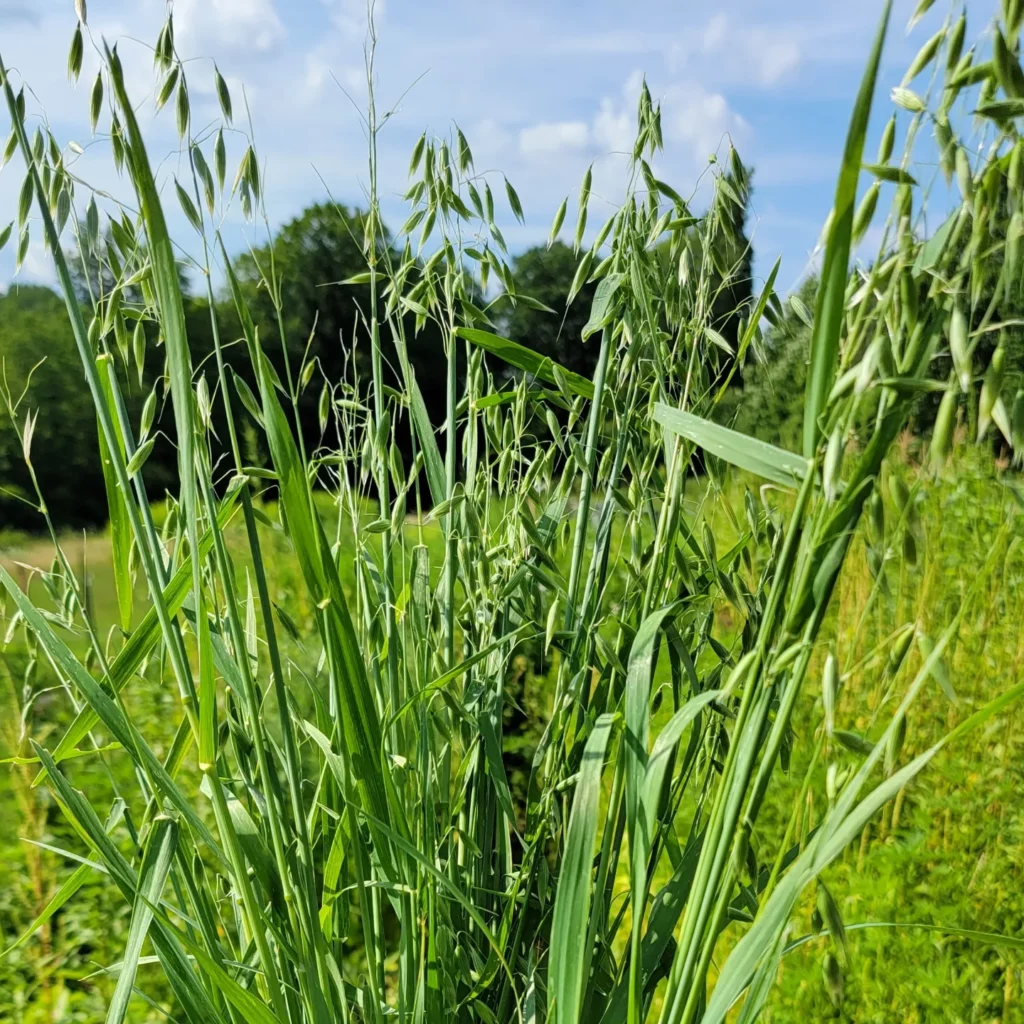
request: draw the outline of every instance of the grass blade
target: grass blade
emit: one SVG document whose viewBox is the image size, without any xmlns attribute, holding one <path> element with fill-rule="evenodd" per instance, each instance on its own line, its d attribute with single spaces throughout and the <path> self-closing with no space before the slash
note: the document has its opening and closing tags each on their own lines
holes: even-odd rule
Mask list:
<svg viewBox="0 0 1024 1024">
<path fill-rule="evenodd" d="M 548 987 L 549 1020 L 554 1024 L 578 1024 L 583 1004 L 584 985 L 589 973 L 591 950 L 587 948 L 593 883 L 592 875 L 596 841 L 601 790 L 600 779 L 608 745 L 617 716 L 605 714 L 598 718 L 587 741 L 573 801 L 553 912 Z"/>
<path fill-rule="evenodd" d="M 131 634 L 122 649 L 109 667 L 107 682 L 112 693 L 119 693 L 135 674 L 160 641 L 161 627 L 156 610 L 151 606 L 140 624 Z M 57 764 L 70 755 L 99 720 L 96 711 L 89 706 L 82 708 L 53 751 L 53 759 Z M 169 615 L 174 616 L 180 611 L 191 589 L 192 575 L 191 557 L 187 555 L 162 593 Z M 235 490 L 225 496 L 218 514 L 218 524 L 222 529 L 229 523 L 236 510 L 234 504 L 239 492 Z M 200 554 L 204 559 L 212 549 L 213 541 L 212 533 L 207 529 L 200 540 Z M 32 782 L 38 786 L 45 778 L 45 771 L 41 771 Z"/>
<path fill-rule="evenodd" d="M 102 430 L 98 431 L 101 462 L 109 512 L 109 526 L 111 541 L 111 560 L 120 616 L 121 629 L 127 634 L 131 628 L 133 601 L 133 588 L 130 570 L 130 553 L 132 538 L 130 517 L 126 505 L 127 496 L 121 492 Z M 104 354 L 97 358 L 97 368 L 110 416 L 116 432 L 122 461 L 126 460 L 126 451 L 115 408 L 111 376 L 115 371 L 110 357 Z"/>
<path fill-rule="evenodd" d="M 1 960 L 28 941 L 35 932 L 66 904 L 69 899 L 75 895 L 88 878 L 93 869 L 88 864 L 82 864 L 66 879 L 54 894 L 43 909 L 27 928 L 13 943 L 0 953 Z"/>
<path fill-rule="evenodd" d="M 73 788 L 45 749 L 33 742 L 33 747 L 46 769 L 57 798 L 70 821 L 95 849 L 126 900 L 134 905 L 137 891 L 137 879 L 135 873 L 101 824 L 92 807 L 81 792 Z M 169 983 L 186 1016 L 191 1021 L 217 1021 L 221 1019 L 178 941 L 178 935 L 164 923 L 163 916 L 159 914 L 151 924 L 152 941 Z"/>
<path fill-rule="evenodd" d="M 808 473 L 809 461 L 798 455 L 712 422 L 694 414 L 659 403 L 655 406 L 654 419 L 666 429 L 688 439 L 709 453 L 733 465 L 788 488 L 798 488 Z"/>
<path fill-rule="evenodd" d="M 650 694 L 658 636 L 666 618 L 677 610 L 676 606 L 667 606 L 648 615 L 637 632 L 630 651 L 624 694 L 625 716 L 622 751 L 626 806 L 626 817 L 630 838 L 631 900 L 632 910 L 629 1017 L 630 1024 L 638 1024 L 640 1011 L 640 948 L 643 913 L 648 887 L 647 864 L 652 838 L 640 813 L 641 793 L 648 762 Z"/>
<path fill-rule="evenodd" d="M 564 380 L 571 392 L 591 400 L 594 394 L 594 385 L 590 380 L 553 362 L 550 358 L 542 355 L 527 347 L 489 332 L 473 328 L 459 327 L 455 333 L 459 336 L 535 377 L 557 384 Z"/>
<path fill-rule="evenodd" d="M 154 822 L 141 865 L 130 927 L 121 969 L 107 1012 L 106 1024 L 123 1024 L 132 992 L 143 945 L 153 918 L 153 907 L 160 903 L 177 842 L 177 825 L 167 816 L 159 816 Z"/>
<path fill-rule="evenodd" d="M 136 764 L 153 778 L 154 782 L 215 854 L 223 860 L 223 855 L 209 830 L 198 814 L 193 805 L 172 779 L 162 764 L 125 714 L 123 708 L 106 693 L 65 644 L 56 635 L 42 614 L 38 611 L 5 569 L 0 564 L 0 581 L 14 600 L 52 662 L 66 678 L 72 681 L 95 711 L 99 718 L 132 757 Z"/>
<path fill-rule="evenodd" d="M 848 132 L 841 169 L 836 189 L 831 228 L 827 241 L 816 302 L 811 344 L 810 361 L 804 407 L 803 454 L 808 460 L 814 456 L 820 434 L 819 417 L 825 406 L 837 365 L 845 301 L 857 188 L 870 112 L 881 55 L 891 10 L 891 0 L 887 0 L 858 95 Z"/>
</svg>

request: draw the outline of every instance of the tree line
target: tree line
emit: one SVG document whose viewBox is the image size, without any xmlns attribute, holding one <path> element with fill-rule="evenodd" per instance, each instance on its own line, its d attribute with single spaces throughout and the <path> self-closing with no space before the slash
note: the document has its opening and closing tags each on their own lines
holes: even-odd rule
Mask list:
<svg viewBox="0 0 1024 1024">
<path fill-rule="evenodd" d="M 44 529 L 36 486 L 55 525 L 62 528 L 96 527 L 105 523 L 107 511 L 93 411 L 61 298 L 47 287 L 15 284 L 0 299 L 0 387 L 0 525 L 26 531 Z M 321 380 L 352 382 L 354 400 L 364 395 L 370 376 L 370 347 L 364 319 L 371 301 L 362 246 L 364 211 L 324 203 L 312 205 L 279 229 L 272 243 L 243 254 L 232 263 L 265 347 L 281 380 L 298 392 L 298 422 L 309 451 L 321 440 L 321 389 L 313 382 L 292 380 L 302 362 L 314 364 Z M 594 296 L 589 284 L 567 305 L 578 262 L 572 247 L 557 241 L 525 250 L 513 262 L 517 291 L 534 302 L 494 302 L 487 310 L 496 331 L 589 378 L 594 373 L 597 343 L 580 340 Z M 734 372 L 722 415 L 743 430 L 780 444 L 794 444 L 804 386 L 816 278 L 810 277 L 787 303 L 778 305 L 760 344 Z M 176 452 L 159 425 L 168 398 L 161 384 L 164 362 L 159 338 L 143 332 L 131 342 L 145 353 L 122 351 L 115 360 L 132 423 L 138 423 L 148 396 L 156 392 L 155 444 L 144 474 L 152 499 L 176 488 Z M 215 387 L 213 325 L 215 319 L 231 369 L 252 388 L 254 383 L 234 303 L 225 295 L 209 299 L 189 288 L 185 311 L 194 366 Z M 736 250 L 722 255 L 721 263 L 732 268 L 716 296 L 715 321 L 726 344 L 732 344 L 753 300 L 752 259 L 742 212 L 729 237 Z M 441 336 L 429 320 L 418 331 L 408 330 L 408 354 L 432 422 L 441 426 L 446 412 Z M 72 253 L 80 298 L 86 303 L 104 286 L 102 253 Z M 261 431 L 247 412 L 240 417 L 245 458 L 255 465 L 262 463 Z M 1002 333 L 1009 352 L 1009 386 L 1024 366 L 1024 333 L 1013 325 Z M 994 297 L 1001 307 L 994 322 L 1024 318 L 1019 291 Z M 939 396 L 923 391 L 915 415 L 924 426 L 933 421 Z M 402 390 L 397 355 L 384 336 L 386 372 L 395 390 Z M 226 445 L 226 425 L 220 421 L 222 403 L 213 401 L 210 408 L 215 434 Z M 280 292 L 273 297 L 263 284 L 270 261 Z M 995 332 L 978 339 L 982 350 L 994 347 L 999 336 Z M 32 414 L 31 445 L 24 445 L 26 415 Z M 975 301 L 979 319 L 986 305 Z"/>
<path fill-rule="evenodd" d="M 56 527 L 92 528 L 105 523 L 107 511 L 93 410 L 61 298 L 46 286 L 13 284 L 0 299 L 0 361 L 3 367 L 0 418 L 0 524 L 24 531 L 43 530 L 39 494 Z M 323 203 L 312 205 L 279 229 L 272 243 L 237 256 L 232 265 L 268 354 L 283 385 L 298 392 L 298 422 L 308 450 L 315 449 L 321 439 L 320 380 L 352 382 L 354 400 L 363 396 L 371 375 L 369 337 L 364 324 L 371 300 L 362 245 L 364 211 Z M 559 241 L 525 250 L 513 261 L 517 290 L 531 297 L 530 305 L 499 300 L 487 306 L 492 329 L 547 355 L 570 370 L 591 377 L 597 360 L 597 343 L 580 340 L 593 301 L 594 285 L 586 285 L 566 304 L 579 261 L 572 248 Z M 114 357 L 130 420 L 138 424 L 148 397 L 155 393 L 154 448 L 146 463 L 146 485 L 154 501 L 176 487 L 176 453 L 159 426 L 170 402 L 162 383 L 164 359 L 160 340 L 142 325 Z M 226 294 L 209 299 L 196 291 L 183 268 L 183 281 L 187 283 L 186 324 L 197 374 L 205 374 L 211 393 L 215 386 L 213 325 L 215 320 L 231 369 L 252 388 L 254 382 L 235 306 Z M 408 330 L 408 355 L 432 422 L 439 426 L 444 422 L 446 393 L 441 335 L 429 320 L 418 331 Z M 111 283 L 103 251 L 86 251 L 85 231 L 79 249 L 69 254 L 79 296 L 86 306 Z M 751 296 L 748 258 L 719 301 L 737 311 Z M 246 413 L 240 417 L 245 459 L 258 466 L 263 458 L 258 424 Z M 397 354 L 384 336 L 385 371 L 396 390 L 402 389 Z M 210 408 L 215 433 L 226 446 L 225 424 L 219 422 L 221 403 L 213 401 Z M 292 379 L 300 365 L 315 364 L 317 376 L 309 382 Z M 264 284 L 271 261 L 280 292 L 272 296 Z M 736 333 L 727 315 L 723 315 L 723 333 Z M 115 243 L 109 238 L 96 241 L 96 250 Z"/>
</svg>

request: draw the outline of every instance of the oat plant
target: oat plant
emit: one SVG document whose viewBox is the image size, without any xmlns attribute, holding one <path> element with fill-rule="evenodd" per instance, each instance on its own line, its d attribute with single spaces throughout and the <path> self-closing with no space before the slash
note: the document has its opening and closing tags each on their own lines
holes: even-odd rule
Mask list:
<svg viewBox="0 0 1024 1024">
<path fill-rule="evenodd" d="M 784 451 L 723 426 L 719 401 L 784 309 L 772 271 L 752 302 L 722 320 L 720 298 L 746 265 L 738 215 L 747 203 L 749 173 L 731 148 L 690 196 L 657 177 L 662 111 L 644 86 L 621 202 L 594 196 L 590 171 L 557 213 L 550 235 L 572 230 L 579 261 L 571 296 L 598 282 L 582 343 L 599 352 L 592 380 L 501 336 L 502 310 L 521 302 L 495 208 L 524 218 L 515 188 L 498 173 L 477 171 L 465 134 L 420 138 L 411 157 L 407 222 L 388 236 L 378 202 L 373 22 L 368 46 L 368 194 L 362 242 L 370 300 L 352 334 L 370 351 L 370 380 L 327 380 L 314 360 L 289 364 L 281 281 L 272 256 L 259 268 L 281 335 L 258 331 L 217 226 L 232 203 L 259 225 L 267 183 L 223 78 L 213 69 L 224 123 L 195 126 L 189 86 L 204 64 L 180 60 L 169 16 L 154 47 L 156 106 L 177 119 L 177 176 L 155 176 L 117 49 L 91 37 L 81 3 L 68 66 L 77 78 L 86 44 L 103 57 L 89 105 L 127 190 L 123 200 L 92 194 L 76 173 L 77 146 L 63 146 L 29 105 L 15 73 L 0 65 L 12 127 L 5 158 L 19 154 L 26 167 L 15 229 L 20 259 L 36 232 L 52 257 L 95 410 L 108 498 L 121 627 L 101 636 L 70 564 L 59 555 L 46 581 L 62 595 L 58 610 L 35 604 L 5 571 L 7 630 L 48 660 L 76 717 L 57 742 L 32 742 L 39 774 L 77 834 L 76 867 L 21 942 L 42 926 L 99 870 L 133 908 L 123 961 L 112 966 L 108 1022 L 118 1024 L 147 1002 L 172 1021 L 266 1024 L 516 1021 L 690 1024 L 756 1020 L 766 1002 L 800 896 L 939 750 L 1022 694 L 1018 683 L 912 760 L 901 756 L 908 705 L 941 669 L 958 617 L 935 639 L 909 687 L 890 695 L 891 721 L 875 736 L 858 735 L 833 720 L 844 667 L 828 652 L 825 626 L 836 582 L 867 512 L 878 590 L 911 511 L 886 524 L 877 495 L 883 464 L 922 392 L 943 395 L 931 449 L 939 470 L 952 444 L 958 403 L 976 409 L 979 433 L 1020 431 L 1002 397 L 1003 350 L 979 367 L 977 341 L 1000 330 L 993 293 L 1021 287 L 1024 81 L 1017 54 L 1022 5 L 1006 2 L 984 52 L 964 51 L 965 18 L 951 15 L 909 69 L 874 164 L 863 154 L 889 12 L 886 5 L 855 104 L 824 245 L 811 344 L 801 452 Z M 551 692 L 524 793 L 511 785 L 504 755 L 509 665 L 522 652 L 547 669 Z M 783 837 L 759 826 L 759 813 L 798 748 L 801 764 L 830 764 L 828 803 L 814 829 L 792 823 Z M 157 529 L 144 485 L 157 405 L 170 407 L 179 481 L 166 522 Z M 124 696 L 160 684 L 180 695 L 174 745 L 159 755 Z M 447 383 L 444 423 L 431 423 L 406 347 L 428 323 L 442 341 L 436 362 Z M 197 367 L 186 334 L 179 263 L 208 283 L 215 357 Z M 102 753 L 131 762 L 135 789 L 105 800 L 75 788 L 75 759 Z M 932 138 L 955 195 L 936 229 L 910 160 Z M 97 293 L 80 302 L 62 246 L 70 231 L 92 244 L 109 227 Z M 267 546 L 285 537 L 308 617 L 271 597 Z M 164 371 L 134 423 L 123 390 L 159 335 Z M 821 926 L 831 935 L 826 977 L 839 988 L 847 953 L 836 901 L 820 889 Z M 319 388 L 320 442 L 311 447 L 297 428 L 299 395 Z M 826 717 L 811 735 L 793 732 L 794 708 L 823 695 Z M 223 337 L 213 279 L 236 307 L 242 337 Z M 878 255 L 851 271 L 851 250 L 880 224 Z M 179 204 L 195 234 L 171 240 L 165 205 Z M 269 465 L 248 465 L 243 432 L 257 430 Z M 886 672 L 907 657 L 908 638 L 894 637 Z M 226 139 L 246 147 L 232 184 Z M 894 193 L 888 218 L 875 216 L 883 187 Z M 243 352 L 255 390 L 235 371 Z M 995 257 L 999 286 L 983 287 Z M 30 463 L 32 413 L 22 431 Z M 213 438 L 214 409 L 227 435 Z"/>
</svg>

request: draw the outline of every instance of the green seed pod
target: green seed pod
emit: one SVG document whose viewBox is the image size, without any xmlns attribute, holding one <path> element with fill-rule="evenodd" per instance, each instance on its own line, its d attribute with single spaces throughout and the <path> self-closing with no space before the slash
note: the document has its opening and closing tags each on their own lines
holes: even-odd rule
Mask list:
<svg viewBox="0 0 1024 1024">
<path fill-rule="evenodd" d="M 871 223 L 877 207 L 881 184 L 879 181 L 874 181 L 864 195 L 856 210 L 853 226 L 853 237 L 855 241 L 860 240 L 866 232 Z"/>
<path fill-rule="evenodd" d="M 749 821 L 744 820 L 734 842 L 732 853 L 732 866 L 737 877 L 742 877 L 747 867 L 747 862 L 750 845 L 751 827 Z"/>
<path fill-rule="evenodd" d="M 844 430 L 840 427 L 836 427 L 829 439 L 823 464 L 822 472 L 824 493 L 827 501 L 832 502 L 838 493 L 842 460 L 844 449 Z"/>
<path fill-rule="evenodd" d="M 859 395 L 864 393 L 870 386 L 885 346 L 880 335 L 875 337 L 868 346 L 856 367 L 856 377 L 854 385 L 854 394 Z"/>
<path fill-rule="evenodd" d="M 893 676 L 898 672 L 910 648 L 916 633 L 916 624 L 908 623 L 902 629 L 894 640 L 886 666 L 886 675 Z"/>
<path fill-rule="evenodd" d="M 956 69 L 961 57 L 966 29 L 966 13 L 963 12 L 950 33 L 947 54 L 947 61 L 946 66 L 948 74 L 952 74 Z"/>
<path fill-rule="evenodd" d="M 966 317 L 959 305 L 956 305 L 952 313 L 949 326 L 949 342 L 952 359 L 962 391 L 967 392 L 970 387 L 972 375 L 972 369 L 968 341 L 968 326 Z"/>
<path fill-rule="evenodd" d="M 151 430 L 155 415 L 157 397 L 155 387 L 148 396 L 144 404 L 141 416 L 140 429 L 140 441 L 145 439 Z"/>
<path fill-rule="evenodd" d="M 843 971 L 839 962 L 831 952 L 826 952 L 823 964 L 823 975 L 828 996 L 834 1007 L 838 1008 L 842 1005 L 844 993 L 844 986 Z"/>
<path fill-rule="evenodd" d="M 875 540 L 880 543 L 884 540 L 885 530 L 885 518 L 884 503 L 877 486 L 868 501 L 868 509 L 871 532 Z"/>
<path fill-rule="evenodd" d="M 956 424 L 957 404 L 957 396 L 955 391 L 951 389 L 944 394 L 940 404 L 933 431 L 930 447 L 930 457 L 932 467 L 936 473 L 941 472 L 952 449 L 954 432 Z"/>
<path fill-rule="evenodd" d="M 903 532 L 902 543 L 902 556 L 907 565 L 914 567 L 917 563 L 917 546 L 915 536 L 912 529 L 908 528 Z"/>
<path fill-rule="evenodd" d="M 1012 196 L 1019 197 L 1024 183 L 1024 141 L 1018 140 L 1013 149 L 1011 155 L 1007 179 L 1008 185 Z"/>
<path fill-rule="evenodd" d="M 838 905 L 831 893 L 823 882 L 819 878 L 817 886 L 816 906 L 833 941 L 845 962 L 849 959 L 847 934 Z"/>
<path fill-rule="evenodd" d="M 894 113 L 885 127 L 881 138 L 876 162 L 881 165 L 887 164 L 892 154 L 895 139 L 896 123 L 896 116 Z"/>
<path fill-rule="evenodd" d="M 969 161 L 964 147 L 958 146 L 956 152 L 955 162 L 958 185 L 964 203 L 972 203 L 974 196 L 973 179 Z"/>
<path fill-rule="evenodd" d="M 826 794 L 830 805 L 834 803 L 838 790 L 838 781 L 839 766 L 834 762 L 828 766 L 826 774 Z"/>
<path fill-rule="evenodd" d="M 752 492 L 747 487 L 744 494 L 744 505 L 745 513 L 752 535 L 756 538 L 760 535 L 761 529 L 757 509 L 756 502 Z"/>
<path fill-rule="evenodd" d="M 80 22 L 76 27 L 73 36 L 68 58 L 68 75 L 73 81 L 77 81 L 81 71 L 84 48 L 83 39 Z"/>
<path fill-rule="evenodd" d="M 948 110 L 952 105 L 960 91 L 968 85 L 980 81 L 984 74 L 993 73 L 989 61 L 979 65 L 973 65 L 973 49 L 964 54 L 950 71 L 946 94 L 949 99 L 944 99 L 944 107 Z"/>
<path fill-rule="evenodd" d="M 941 113 L 935 120 L 935 136 L 939 148 L 940 166 L 947 184 L 951 183 L 955 170 L 955 149 L 954 138 L 948 118 Z"/>
<path fill-rule="evenodd" d="M 405 476 L 404 461 L 399 447 L 395 441 L 391 440 L 388 453 L 389 467 L 393 484 L 396 490 L 401 490 L 404 484 Z"/>
<path fill-rule="evenodd" d="M 890 496 L 898 512 L 902 515 L 909 499 L 909 491 L 905 482 L 899 477 L 894 475 L 889 477 L 889 490 Z"/>
<path fill-rule="evenodd" d="M 905 741 L 907 725 L 905 714 L 899 712 L 894 721 L 893 726 L 889 734 L 885 755 L 885 770 L 887 775 L 892 773 L 897 763 Z"/>
<path fill-rule="evenodd" d="M 1024 97 L 1024 77 L 1016 57 L 1010 50 L 1000 28 L 997 24 L 993 29 L 992 52 L 992 60 L 998 82 L 1008 97 L 1014 99 Z"/>
<path fill-rule="evenodd" d="M 1024 218 L 1020 210 L 1014 210 L 1006 231 L 1003 272 L 1005 280 L 1007 300 L 1012 301 L 1015 291 L 1020 288 L 1021 241 L 1024 234 Z"/>
<path fill-rule="evenodd" d="M 942 28 L 931 37 L 920 49 L 903 77 L 903 84 L 907 85 L 922 72 L 927 65 L 933 60 L 944 39 L 946 29 Z"/>
<path fill-rule="evenodd" d="M 922 113 L 925 109 L 925 104 L 919 95 L 913 91 L 903 87 L 895 87 L 891 93 L 891 99 L 898 106 L 912 113 Z"/>
<path fill-rule="evenodd" d="M 826 659 L 823 673 L 822 692 L 826 732 L 830 736 L 834 733 L 835 713 L 840 690 L 840 678 L 837 661 L 834 653 L 830 652 Z"/>
<path fill-rule="evenodd" d="M 735 585 L 734 579 L 726 572 L 718 570 L 716 576 L 718 582 L 727 601 L 740 611 L 744 611 L 744 604 Z"/>
<path fill-rule="evenodd" d="M 908 332 L 913 331 L 917 324 L 919 312 L 919 296 L 918 287 L 910 271 L 905 271 L 900 278 L 900 290 L 902 311 Z"/>
<path fill-rule="evenodd" d="M 705 557 L 706 557 L 710 565 L 715 566 L 717 563 L 717 555 L 714 535 L 709 524 L 705 521 L 702 525 L 702 534 Z"/>
<path fill-rule="evenodd" d="M 993 353 L 991 361 L 983 381 L 979 401 L 978 430 L 978 440 L 982 440 L 992 421 L 993 410 L 999 398 L 1003 380 L 1005 363 L 1005 349 L 1001 343 Z"/>
</svg>

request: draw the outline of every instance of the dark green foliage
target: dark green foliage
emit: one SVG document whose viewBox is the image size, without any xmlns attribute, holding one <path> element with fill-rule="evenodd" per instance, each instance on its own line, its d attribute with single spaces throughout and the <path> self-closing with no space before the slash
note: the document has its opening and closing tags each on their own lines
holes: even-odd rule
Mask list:
<svg viewBox="0 0 1024 1024">
<path fill-rule="evenodd" d="M 733 150 L 732 170 L 724 176 L 724 180 L 739 201 L 724 205 L 720 217 L 724 222 L 711 240 L 707 253 L 720 280 L 712 302 L 709 324 L 718 330 L 735 351 L 738 346 L 741 321 L 749 315 L 754 296 L 752 272 L 753 249 L 746 235 L 746 225 L 751 195 L 750 170 L 742 165 Z M 701 257 L 703 233 L 695 227 L 690 232 L 692 257 L 695 261 Z M 733 378 L 733 383 L 740 383 L 744 370 L 741 366 Z"/>
<path fill-rule="evenodd" d="M 32 462 L 48 508 L 58 524 L 77 527 L 102 523 L 107 515 L 95 428 L 95 415 L 66 318 L 63 300 L 47 288 L 36 286 L 14 287 L 0 299 L 0 354 L 7 388 L 15 401 L 30 383 L 29 396 L 18 412 L 18 428 L 23 427 L 27 410 L 39 411 L 31 449 Z M 36 509 L 37 499 L 14 425 L 4 408 L 0 419 L 0 520 L 5 526 L 31 530 L 43 529 L 42 518 Z"/>
<path fill-rule="evenodd" d="M 542 353 L 570 370 L 592 378 L 598 359 L 597 338 L 582 342 L 582 331 L 588 320 L 596 286 L 587 283 L 567 308 L 566 303 L 579 262 L 572 249 L 558 240 L 550 246 L 533 246 L 514 259 L 513 266 L 518 289 L 551 309 L 552 313 L 519 303 L 506 314 L 503 326 L 506 337 Z M 743 206 L 730 202 L 725 216 L 719 211 L 720 227 L 709 242 L 699 220 L 687 233 L 690 265 L 699 269 L 706 252 L 717 280 L 712 292 L 711 311 L 708 320 L 734 350 L 737 346 L 740 326 L 753 301 L 752 259 L 754 254 L 745 232 L 750 193 L 749 172 L 735 160 L 735 169 L 723 177 Z M 664 243 L 658 248 L 666 263 L 670 260 L 668 245 Z M 794 386 L 793 401 L 799 402 L 802 392 Z M 732 383 L 741 382 L 741 372 L 737 370 Z"/>
<path fill-rule="evenodd" d="M 300 394 L 297 405 L 308 450 L 314 449 L 320 442 L 318 411 L 322 382 L 358 381 L 360 392 L 365 395 L 371 378 L 369 329 L 370 284 L 346 284 L 347 279 L 366 273 L 366 259 L 362 250 L 366 211 L 328 203 L 313 204 L 279 230 L 273 242 L 273 262 L 269 246 L 260 247 L 237 258 L 236 271 L 264 348 L 286 388 L 305 354 L 319 365 L 308 386 Z M 445 404 L 444 364 L 437 359 L 442 345 L 435 327 L 430 323 L 417 334 L 408 330 L 408 354 L 433 424 L 443 423 Z M 389 329 L 380 331 L 387 384 L 401 388 L 400 366 Z M 226 354 L 231 362 L 256 390 L 246 356 L 240 346 Z M 263 275 L 279 284 L 276 300 L 260 282 Z M 237 323 L 233 310 L 218 309 L 218 315 Z M 406 431 L 402 431 L 407 463 L 411 460 Z M 222 325 L 222 336 L 232 338 Z"/>
<path fill-rule="evenodd" d="M 514 260 L 513 268 L 519 289 L 555 312 L 550 314 L 519 303 L 507 314 L 505 333 L 510 339 L 544 354 L 563 366 L 588 378 L 592 378 L 598 355 L 598 338 L 583 342 L 580 337 L 588 319 L 595 289 L 593 284 L 585 285 L 568 309 L 566 303 L 578 262 L 571 248 L 557 240 L 551 247 L 537 246 L 528 249 Z"/>
<path fill-rule="evenodd" d="M 807 375 L 811 330 L 787 303 L 784 318 L 767 332 L 761 347 L 752 359 L 748 358 L 744 371 L 743 387 L 725 398 L 720 411 L 724 423 L 733 420 L 737 429 L 792 450 L 798 449 L 803 413 L 803 396 Z M 818 279 L 808 278 L 796 294 L 808 308 L 813 308 Z"/>
</svg>

